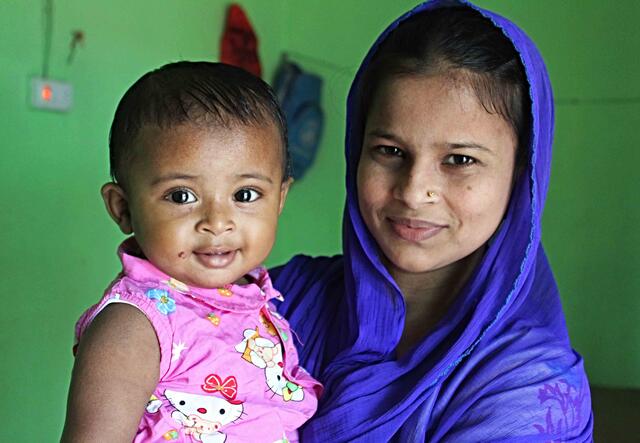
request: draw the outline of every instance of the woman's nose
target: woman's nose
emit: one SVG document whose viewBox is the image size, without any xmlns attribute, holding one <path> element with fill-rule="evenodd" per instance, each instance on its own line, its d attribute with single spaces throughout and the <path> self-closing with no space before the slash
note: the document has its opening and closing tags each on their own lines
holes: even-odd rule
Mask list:
<svg viewBox="0 0 640 443">
<path fill-rule="evenodd" d="M 209 204 L 202 213 L 200 219 L 197 224 L 195 229 L 199 232 L 212 234 L 217 236 L 234 231 L 235 227 L 232 215 L 232 211 L 223 204 Z"/>
<path fill-rule="evenodd" d="M 415 209 L 425 204 L 432 204 L 437 202 L 441 195 L 441 186 L 439 185 L 436 173 L 429 171 L 421 171 L 413 169 L 407 171 L 399 179 L 394 191 L 394 197 L 402 202 L 411 209 Z"/>
</svg>

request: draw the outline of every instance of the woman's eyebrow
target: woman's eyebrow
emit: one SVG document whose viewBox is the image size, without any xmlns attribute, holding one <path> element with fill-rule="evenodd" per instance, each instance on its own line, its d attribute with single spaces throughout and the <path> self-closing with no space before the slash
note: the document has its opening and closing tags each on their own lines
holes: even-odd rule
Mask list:
<svg viewBox="0 0 640 443">
<path fill-rule="evenodd" d="M 475 143 L 469 142 L 461 142 L 457 143 L 452 143 L 448 144 L 448 147 L 453 150 L 458 149 L 478 149 L 491 153 L 493 153 L 493 151 L 487 147 L 483 145 Z"/>
<path fill-rule="evenodd" d="M 446 145 L 448 148 L 453 150 L 458 149 L 478 149 L 493 154 L 493 150 L 483 145 L 476 143 L 472 142 L 460 141 L 462 142 L 448 143 Z M 400 137 L 383 130 L 378 129 L 374 129 L 366 133 L 366 136 L 368 136 L 387 139 L 398 143 L 402 143 L 403 141 Z"/>
<path fill-rule="evenodd" d="M 399 142 L 403 141 L 398 137 L 393 134 L 383 130 L 379 129 L 374 129 L 368 132 L 367 132 L 366 136 L 381 138 L 382 138 L 398 142 Z"/>
</svg>

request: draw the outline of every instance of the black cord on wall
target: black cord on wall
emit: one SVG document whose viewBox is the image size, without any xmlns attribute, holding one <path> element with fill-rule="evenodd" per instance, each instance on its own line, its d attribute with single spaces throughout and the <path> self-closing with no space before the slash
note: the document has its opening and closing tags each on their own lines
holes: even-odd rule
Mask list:
<svg viewBox="0 0 640 443">
<path fill-rule="evenodd" d="M 51 50 L 53 26 L 53 0 L 43 0 L 43 51 L 42 70 L 41 74 L 43 78 L 48 78 L 49 74 L 49 67 Z"/>
</svg>

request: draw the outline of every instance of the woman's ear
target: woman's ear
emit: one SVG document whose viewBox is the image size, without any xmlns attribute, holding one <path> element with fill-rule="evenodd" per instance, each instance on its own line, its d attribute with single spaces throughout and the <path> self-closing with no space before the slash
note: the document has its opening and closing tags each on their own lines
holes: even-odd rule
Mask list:
<svg viewBox="0 0 640 443">
<path fill-rule="evenodd" d="M 122 232 L 127 235 L 133 232 L 130 213 L 128 200 L 125 191 L 117 184 L 113 182 L 109 182 L 102 186 L 101 193 L 107 210 L 109 214 L 119 227 Z"/>
<path fill-rule="evenodd" d="M 289 178 L 283 181 L 281 185 L 280 196 L 279 208 L 278 213 L 280 215 L 283 209 L 286 198 L 290 187 L 293 182 L 293 178 L 289 176 Z"/>
</svg>

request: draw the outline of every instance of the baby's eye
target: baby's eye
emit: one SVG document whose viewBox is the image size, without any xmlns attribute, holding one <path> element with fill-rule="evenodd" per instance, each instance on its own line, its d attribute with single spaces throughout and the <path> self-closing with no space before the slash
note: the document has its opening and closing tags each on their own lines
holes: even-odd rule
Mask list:
<svg viewBox="0 0 640 443">
<path fill-rule="evenodd" d="M 386 156 L 402 157 L 404 156 L 404 152 L 399 148 L 394 146 L 386 146 L 382 145 L 384 146 L 378 146 L 376 149 L 378 152 Z"/>
<path fill-rule="evenodd" d="M 174 203 L 178 204 L 182 204 L 193 203 L 197 201 L 196 196 L 190 191 L 183 189 L 180 189 L 172 191 L 164 198 Z"/>
<path fill-rule="evenodd" d="M 261 197 L 261 194 L 257 191 L 253 189 L 249 188 L 244 188 L 237 191 L 234 195 L 234 200 L 241 203 L 245 203 L 252 202 L 256 200 Z"/>
<path fill-rule="evenodd" d="M 456 166 L 469 166 L 477 162 L 473 157 L 465 155 L 458 154 L 454 154 L 449 156 L 445 159 L 444 164 Z"/>
</svg>

